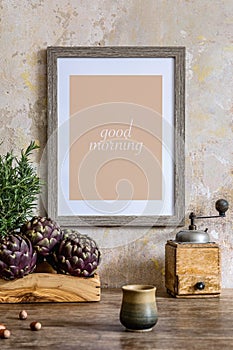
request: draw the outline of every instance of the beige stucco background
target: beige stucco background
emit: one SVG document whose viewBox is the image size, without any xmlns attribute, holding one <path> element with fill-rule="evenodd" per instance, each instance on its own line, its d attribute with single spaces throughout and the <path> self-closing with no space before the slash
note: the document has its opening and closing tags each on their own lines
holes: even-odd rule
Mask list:
<svg viewBox="0 0 233 350">
<path fill-rule="evenodd" d="M 186 222 L 190 210 L 200 214 L 216 214 L 214 204 L 217 199 L 222 197 L 228 200 L 231 207 L 227 214 L 227 218 L 199 222 L 199 228 L 209 227 L 211 239 L 219 243 L 222 250 L 222 287 L 233 287 L 233 243 L 232 220 L 233 192 L 233 145 L 232 141 L 233 131 L 233 0 L 73 0 L 0 0 L 1 27 L 0 43 L 1 50 L 0 61 L 0 97 L 1 119 L 0 130 L 1 154 L 13 148 L 16 152 L 35 138 L 41 145 L 40 153 L 35 159 L 35 163 L 39 164 L 41 155 L 46 144 L 46 50 L 47 46 L 104 46 L 117 45 L 185 46 L 187 51 L 186 66 Z M 154 283 L 161 291 L 164 287 L 164 247 L 167 239 L 174 237 L 179 228 L 155 228 L 151 229 L 135 228 L 130 229 L 122 228 L 80 229 L 96 239 L 102 250 L 102 263 L 99 270 L 103 286 L 118 287 L 126 283 Z"/>
</svg>

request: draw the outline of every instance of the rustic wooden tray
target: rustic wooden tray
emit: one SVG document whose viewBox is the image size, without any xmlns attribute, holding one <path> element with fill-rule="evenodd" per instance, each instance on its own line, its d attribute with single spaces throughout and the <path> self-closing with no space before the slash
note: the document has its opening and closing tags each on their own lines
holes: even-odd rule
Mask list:
<svg viewBox="0 0 233 350">
<path fill-rule="evenodd" d="M 0 278 L 0 303 L 20 303 L 43 302 L 91 302 L 100 300 L 100 279 L 98 273 L 91 277 L 86 278 L 82 277 L 77 277 L 53 273 L 37 273 L 37 272 L 28 275 L 22 278 L 11 281 L 6 281 Z"/>
</svg>

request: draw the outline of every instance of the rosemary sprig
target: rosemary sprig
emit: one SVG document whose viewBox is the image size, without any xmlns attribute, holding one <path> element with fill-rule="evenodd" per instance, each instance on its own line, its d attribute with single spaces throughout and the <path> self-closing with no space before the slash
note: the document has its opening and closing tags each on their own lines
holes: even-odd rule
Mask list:
<svg viewBox="0 0 233 350">
<path fill-rule="evenodd" d="M 35 201 L 41 190 L 41 184 L 40 179 L 33 168 L 29 158 L 33 150 L 40 148 L 33 140 L 25 151 L 21 149 L 21 156 L 18 158 L 14 155 L 12 151 L 7 153 L 6 155 L 0 155 L 0 237 L 4 237 L 12 231 L 18 228 L 33 214 L 33 210 L 36 206 Z"/>
</svg>

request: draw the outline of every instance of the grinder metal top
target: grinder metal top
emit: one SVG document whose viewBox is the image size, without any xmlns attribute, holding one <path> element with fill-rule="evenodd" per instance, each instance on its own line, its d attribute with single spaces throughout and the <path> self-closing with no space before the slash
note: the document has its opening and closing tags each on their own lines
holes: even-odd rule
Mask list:
<svg viewBox="0 0 233 350">
<path fill-rule="evenodd" d="M 228 209 L 229 206 L 227 201 L 223 199 L 220 199 L 216 201 L 215 206 L 216 209 L 219 213 L 219 215 L 213 216 L 196 216 L 192 211 L 189 216 L 190 222 L 189 229 L 187 230 L 182 230 L 176 234 L 176 241 L 184 243 L 184 242 L 193 243 L 207 243 L 211 240 L 210 239 L 207 228 L 205 231 L 199 230 L 197 230 L 197 227 L 194 220 L 198 219 L 217 218 L 226 216 L 225 213 Z"/>
</svg>

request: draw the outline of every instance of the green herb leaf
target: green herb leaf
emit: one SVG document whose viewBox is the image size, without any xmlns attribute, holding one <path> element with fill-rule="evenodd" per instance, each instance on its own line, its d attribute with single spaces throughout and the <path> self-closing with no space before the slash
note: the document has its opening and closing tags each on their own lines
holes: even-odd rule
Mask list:
<svg viewBox="0 0 233 350">
<path fill-rule="evenodd" d="M 33 141 L 32 141 L 25 151 L 21 149 L 21 156 L 18 158 L 14 155 L 12 151 L 7 153 L 6 155 L 0 155 L 0 236 L 4 237 L 14 230 L 20 227 L 26 220 L 33 215 L 33 210 L 36 206 L 35 201 L 41 190 L 41 182 L 35 171 L 29 158 L 32 152 L 40 147 Z"/>
</svg>

